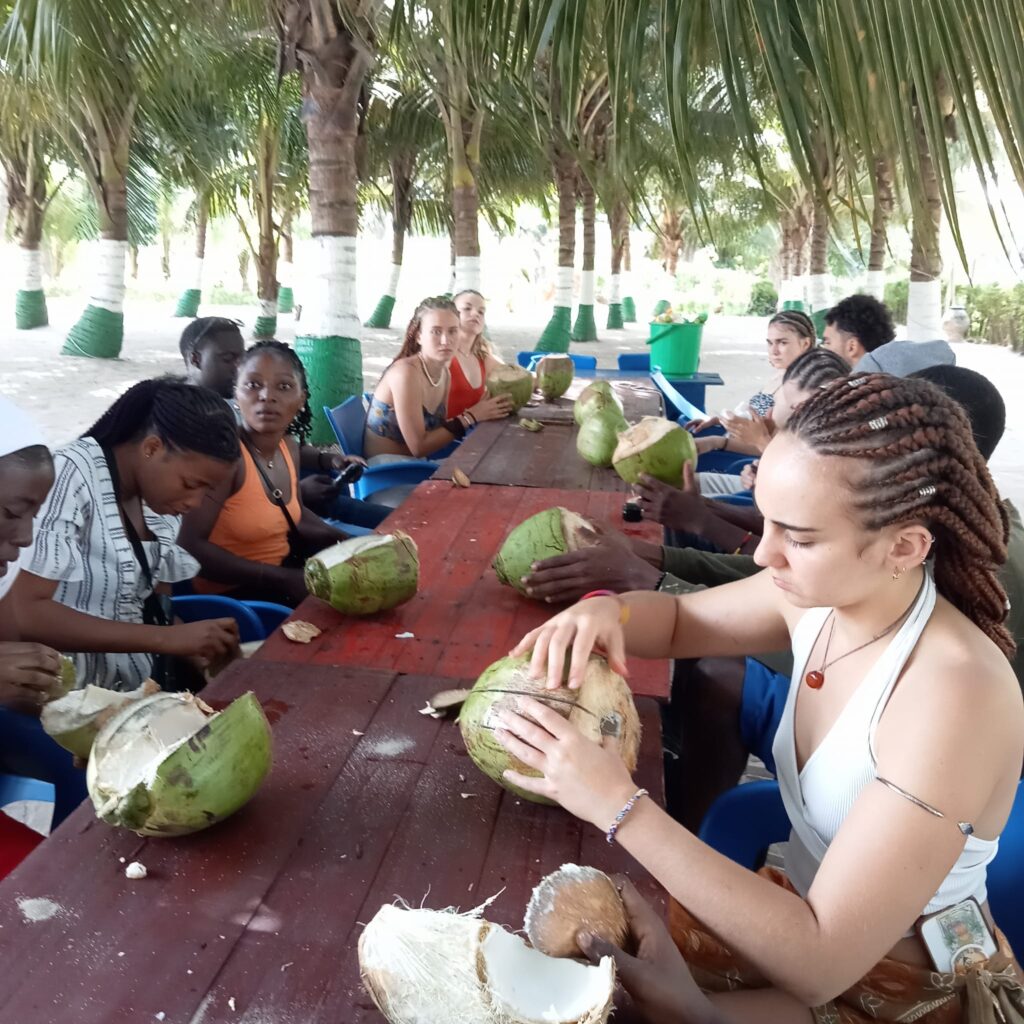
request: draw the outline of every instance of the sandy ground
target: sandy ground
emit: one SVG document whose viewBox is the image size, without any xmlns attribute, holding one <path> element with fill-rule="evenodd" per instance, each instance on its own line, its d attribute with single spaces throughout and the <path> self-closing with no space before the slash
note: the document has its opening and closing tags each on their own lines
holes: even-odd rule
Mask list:
<svg viewBox="0 0 1024 1024">
<path fill-rule="evenodd" d="M 9 320 L 0 329 L 0 391 L 34 412 L 54 446 L 67 441 L 84 431 L 123 389 L 146 377 L 180 370 L 181 365 L 177 342 L 186 321 L 169 317 L 167 306 L 129 301 L 126 318 L 127 334 L 122 358 L 114 361 L 71 358 L 58 354 L 67 331 L 82 310 L 79 299 L 50 299 L 50 327 L 17 332 Z M 701 368 L 720 372 L 726 385 L 708 389 L 708 411 L 715 412 L 737 405 L 769 377 L 764 357 L 763 318 L 713 316 L 705 329 Z M 986 346 L 962 345 L 956 347 L 959 363 L 983 373 L 998 385 L 1008 408 L 1007 432 L 991 464 L 1002 492 L 1024 508 L 1024 403 L 1015 400 L 1024 390 L 1024 360 L 1007 350 Z M 492 315 L 491 336 L 504 357 L 511 362 L 518 350 L 532 348 L 550 313 L 546 305 L 540 303 L 515 320 L 504 309 Z M 619 351 L 645 351 L 646 325 L 634 324 L 619 332 L 600 330 L 607 312 L 600 304 L 595 311 L 602 340 L 594 344 L 575 346 L 575 350 L 597 355 L 600 367 L 614 367 Z M 399 330 L 365 330 L 364 378 L 369 389 L 396 352 Z M 250 308 L 204 307 L 203 313 L 251 320 Z M 278 336 L 288 342 L 294 337 L 296 325 L 290 315 L 280 318 Z"/>
</svg>

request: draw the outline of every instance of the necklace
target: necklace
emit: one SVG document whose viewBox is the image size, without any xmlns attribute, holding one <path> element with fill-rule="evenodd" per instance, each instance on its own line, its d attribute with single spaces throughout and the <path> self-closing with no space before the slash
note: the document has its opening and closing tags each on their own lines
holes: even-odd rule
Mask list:
<svg viewBox="0 0 1024 1024">
<path fill-rule="evenodd" d="M 440 386 L 444 378 L 445 368 L 443 366 L 441 372 L 436 382 L 430 375 L 426 361 L 421 352 L 418 353 L 423 371 L 430 385 L 435 388 Z"/>
<path fill-rule="evenodd" d="M 274 459 L 276 456 L 276 449 L 273 456 L 269 457 L 265 456 L 256 446 L 255 444 L 247 442 L 247 445 L 250 449 L 251 454 L 258 455 L 261 460 L 264 461 L 268 469 L 274 470 Z"/>
<path fill-rule="evenodd" d="M 828 655 L 835 628 L 834 610 L 831 614 L 832 622 L 826 643 L 821 668 L 806 673 L 805 682 L 808 687 L 815 690 L 822 688 L 825 682 L 825 671 L 836 663 L 878 641 L 893 632 L 906 617 L 915 605 L 917 600 L 916 594 L 914 600 L 901 615 L 881 632 L 851 650 L 828 661 Z"/>
</svg>

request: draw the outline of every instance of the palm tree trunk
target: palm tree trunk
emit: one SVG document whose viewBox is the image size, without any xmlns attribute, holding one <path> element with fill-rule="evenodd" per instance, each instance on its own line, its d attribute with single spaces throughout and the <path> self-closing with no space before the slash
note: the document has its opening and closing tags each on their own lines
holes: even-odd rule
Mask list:
<svg viewBox="0 0 1024 1024">
<path fill-rule="evenodd" d="M 335 12 L 329 41 L 310 51 L 309 61 L 302 66 L 309 158 L 309 194 L 313 240 L 318 270 L 311 306 L 312 316 L 302 320 L 310 326 L 295 340 L 295 348 L 306 368 L 314 417 L 313 443 L 321 444 L 333 441 L 333 432 L 322 412 L 323 406 L 333 407 L 364 390 L 360 341 L 361 327 L 356 308 L 356 240 L 358 228 L 356 150 L 361 92 L 371 58 L 354 40 Z"/>
<path fill-rule="evenodd" d="M 197 317 L 201 300 L 202 276 L 207 237 L 210 198 L 208 190 L 203 189 L 196 196 L 194 260 L 192 270 L 192 279 L 183 291 L 180 297 L 174 313 L 175 317 Z"/>
<path fill-rule="evenodd" d="M 578 311 L 571 338 L 578 342 L 598 341 L 594 311 L 595 280 L 594 273 L 596 242 L 595 230 L 596 218 L 596 196 L 594 188 L 584 174 L 580 174 L 579 183 L 582 205 L 583 233 L 583 251 L 580 300 Z"/>
<path fill-rule="evenodd" d="M 84 129 L 82 136 L 91 140 L 84 152 L 83 169 L 86 173 L 97 205 L 100 234 L 95 262 L 96 274 L 89 301 L 81 317 L 70 330 L 61 354 L 114 359 L 121 353 L 124 331 L 125 264 L 127 253 L 127 173 L 130 145 L 137 99 L 132 97 L 115 109 L 104 109 L 94 96 L 83 95 L 79 100 Z"/>
<path fill-rule="evenodd" d="M 452 207 L 454 222 L 455 263 L 456 271 L 455 292 L 468 288 L 479 290 L 481 286 L 479 231 L 479 197 L 477 176 L 479 172 L 480 144 L 485 112 L 477 110 L 467 118 L 456 105 L 445 110 L 445 120 L 452 171 Z"/>
<path fill-rule="evenodd" d="M 293 286 L 294 274 L 293 265 L 294 249 L 293 226 L 294 213 L 293 209 L 288 209 L 283 216 L 280 232 L 282 251 L 277 270 L 278 286 L 277 309 L 278 314 L 288 314 L 294 312 L 294 293 Z"/>
<path fill-rule="evenodd" d="M 887 225 L 894 206 L 892 167 L 890 161 L 884 157 L 880 157 L 876 160 L 874 172 L 874 203 L 873 207 L 870 246 L 865 291 L 880 300 L 884 300 L 885 280 L 884 268 L 887 244 Z"/>
<path fill-rule="evenodd" d="M 606 327 L 610 329 L 622 329 L 624 325 L 622 316 L 621 293 L 621 277 L 622 263 L 625 247 L 625 237 L 628 230 L 628 210 L 625 200 L 617 200 L 609 212 L 609 225 L 611 237 L 611 271 L 609 285 L 609 303 Z"/>
<path fill-rule="evenodd" d="M 537 351 L 566 353 L 569 349 L 571 336 L 571 314 L 575 251 L 577 179 L 579 175 L 575 157 L 556 137 L 552 143 L 552 163 L 558 196 L 559 210 L 559 242 L 554 305 L 553 313 L 536 346 Z"/>
<path fill-rule="evenodd" d="M 22 280 L 16 296 L 15 311 L 15 324 L 17 329 L 30 329 L 48 324 L 48 312 L 42 284 L 41 253 L 40 249 L 46 204 L 46 168 L 36 151 L 34 131 L 28 131 L 24 151 L 8 164 L 7 185 L 8 201 L 13 212 L 22 260 Z"/>
<path fill-rule="evenodd" d="M 365 326 L 376 328 L 389 328 L 395 304 L 404 255 L 404 241 L 411 222 L 413 198 L 413 182 L 416 164 L 416 152 L 405 152 L 392 158 L 389 163 L 392 188 L 392 262 L 390 279 L 382 296 Z"/>
<path fill-rule="evenodd" d="M 628 324 L 637 322 L 635 302 L 632 296 L 631 277 L 631 259 L 630 226 L 628 218 L 623 238 L 623 261 L 622 284 L 623 293 L 622 304 L 623 321 Z"/>
<path fill-rule="evenodd" d="M 817 335 L 821 337 L 825 328 L 824 314 L 831 306 L 831 280 L 828 270 L 827 258 L 829 225 L 828 220 L 828 202 L 826 196 L 816 195 L 813 207 L 809 255 L 809 267 L 808 300 Z"/>
<path fill-rule="evenodd" d="M 257 288 L 257 298 L 260 309 L 253 328 L 253 336 L 258 339 L 273 338 L 276 333 L 277 321 L 278 284 L 277 276 L 278 242 L 274 217 L 274 183 L 277 175 L 278 161 L 278 142 L 275 129 L 266 124 L 262 130 L 258 153 L 257 180 L 254 196 L 254 204 L 258 229 L 258 241 L 253 253 L 256 260 Z"/>
<path fill-rule="evenodd" d="M 941 287 L 942 262 L 939 238 L 942 212 L 941 196 L 930 149 L 919 113 L 915 110 L 915 141 L 917 148 L 921 188 L 925 206 L 915 208 L 912 225 L 910 278 L 908 300 L 906 340 L 913 341 L 942 339 L 944 335 L 942 330 Z"/>
</svg>

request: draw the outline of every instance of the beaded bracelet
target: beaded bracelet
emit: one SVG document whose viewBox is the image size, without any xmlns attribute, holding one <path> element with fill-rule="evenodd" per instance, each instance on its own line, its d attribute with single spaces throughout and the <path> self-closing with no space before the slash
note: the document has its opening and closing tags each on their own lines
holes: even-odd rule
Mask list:
<svg viewBox="0 0 1024 1024">
<path fill-rule="evenodd" d="M 643 788 L 639 788 L 630 798 L 616 816 L 613 822 L 607 831 L 606 836 L 606 842 L 609 844 L 614 844 L 618 830 L 626 816 L 632 811 L 636 803 L 641 797 L 649 795 L 648 791 Z"/>
<path fill-rule="evenodd" d="M 580 599 L 581 601 L 597 597 L 610 597 L 616 600 L 620 607 L 619 624 L 623 625 L 627 624 L 630 618 L 630 608 L 614 591 L 604 589 L 592 591 L 584 595 Z"/>
<path fill-rule="evenodd" d="M 748 531 L 743 538 L 740 543 L 732 553 L 733 555 L 737 555 L 741 554 L 744 547 L 753 537 L 752 532 Z"/>
</svg>

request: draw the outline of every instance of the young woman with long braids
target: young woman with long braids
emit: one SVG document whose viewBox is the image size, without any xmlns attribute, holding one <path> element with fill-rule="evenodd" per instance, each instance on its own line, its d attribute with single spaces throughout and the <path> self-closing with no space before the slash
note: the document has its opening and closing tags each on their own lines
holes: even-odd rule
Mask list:
<svg viewBox="0 0 1024 1024">
<path fill-rule="evenodd" d="M 504 417 L 511 412 L 511 401 L 505 396 L 480 401 L 455 416 L 447 417 L 446 408 L 451 382 L 450 366 L 455 355 L 460 327 L 458 313 L 452 300 L 434 297 L 421 302 L 409 323 L 402 348 L 379 380 L 370 402 L 364 437 L 364 451 L 371 464 L 402 458 L 427 458 L 461 438 L 479 421 Z"/>
<path fill-rule="evenodd" d="M 180 544 L 198 560 L 202 568 L 194 585 L 197 592 L 226 594 L 240 599 L 260 599 L 297 605 L 307 594 L 302 567 L 305 557 L 347 537 L 304 507 L 298 483 L 299 446 L 308 436 L 312 422 L 304 366 L 292 349 L 279 341 L 268 340 L 249 347 L 239 364 L 235 398 L 243 419 L 240 429 L 242 457 L 234 468 L 182 522 Z"/>
<path fill-rule="evenodd" d="M 459 328 L 455 355 L 450 365 L 451 383 L 447 406 L 448 417 L 457 417 L 469 409 L 478 421 L 507 415 L 510 410 L 505 399 L 486 399 L 486 379 L 489 372 L 501 364 L 483 333 L 485 324 L 486 302 L 482 294 L 474 289 L 463 289 L 452 298 L 459 316 Z M 498 412 L 501 416 L 489 416 L 490 411 Z"/>
<path fill-rule="evenodd" d="M 20 635 L 73 655 L 79 686 L 89 683 L 119 690 L 134 689 L 153 673 L 154 655 L 188 658 L 198 666 L 221 660 L 237 649 L 238 633 L 233 619 L 221 619 L 185 624 L 165 624 L 151 613 L 158 595 L 168 595 L 171 583 L 193 577 L 199 566 L 176 542 L 181 515 L 200 504 L 207 492 L 229 475 L 239 455 L 237 432 L 230 407 L 212 391 L 169 378 L 141 381 L 120 397 L 80 439 L 54 452 L 55 482 L 39 512 L 32 552 L 14 586 L 15 612 Z"/>
<path fill-rule="evenodd" d="M 993 1020 L 991 988 L 1020 1016 L 1024 1011 L 1019 969 L 998 930 L 998 950 L 979 972 L 956 974 L 934 967 L 914 924 L 972 896 L 990 929 L 995 929 L 986 901 L 985 876 L 1014 799 L 1024 751 L 1024 702 L 1008 661 L 1014 646 L 1005 626 L 1006 598 L 995 572 L 1006 557 L 1007 517 L 960 405 L 926 381 L 868 374 L 826 386 L 801 405 L 766 449 L 757 478 L 766 531 L 754 557 L 765 571 L 746 580 L 681 597 L 639 592 L 584 600 L 525 637 L 515 653 L 532 652 L 532 670 L 556 687 L 571 652 L 570 685 L 576 685 L 592 649 L 605 649 L 612 667 L 623 673 L 626 653 L 651 658 L 740 655 L 792 646 L 795 672 L 773 750 L 792 831 L 785 856 L 786 874 L 770 867 L 755 876 L 704 845 L 637 790 L 617 755 L 588 740 L 549 707 L 525 697 L 501 719 L 500 742 L 542 777 L 507 773 L 518 785 L 554 799 L 625 847 L 674 897 L 669 920 L 682 960 L 630 889 L 626 896 L 643 953 L 639 961 L 614 950 L 624 983 L 654 1022 L 810 1022 Z M 609 951 L 602 943 L 583 939 L 590 954 Z"/>
</svg>

